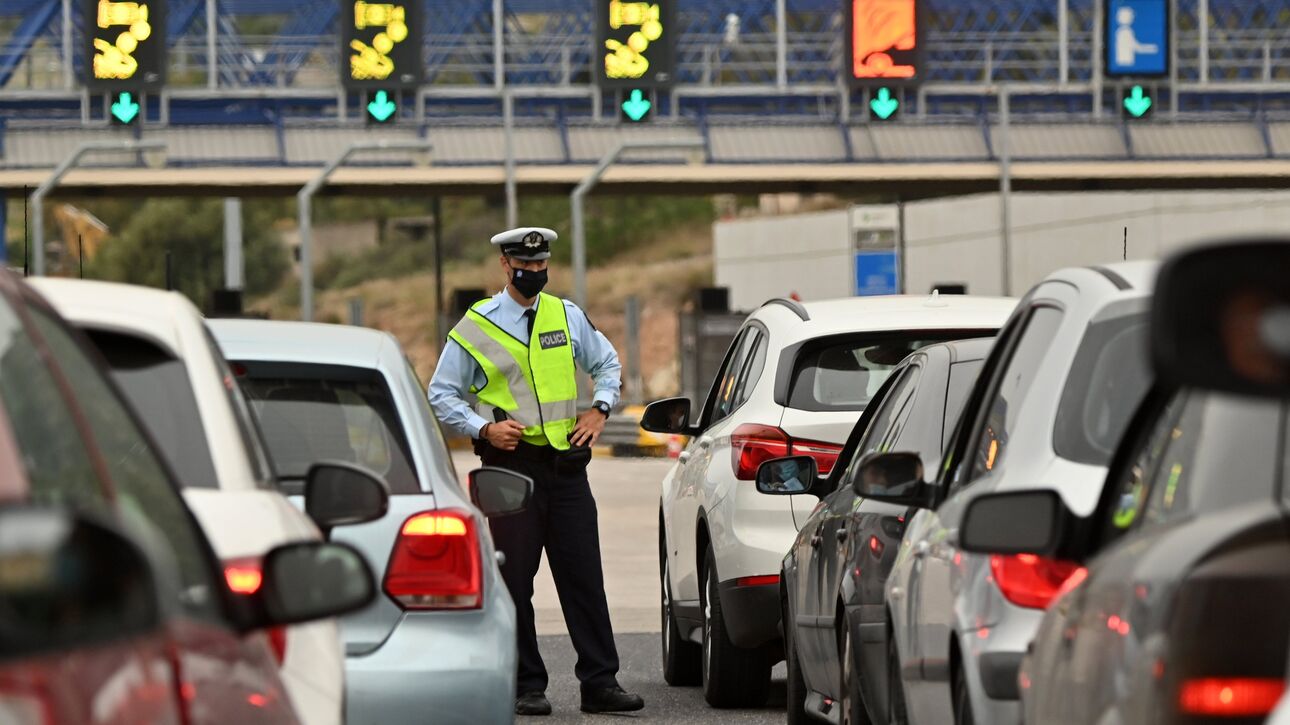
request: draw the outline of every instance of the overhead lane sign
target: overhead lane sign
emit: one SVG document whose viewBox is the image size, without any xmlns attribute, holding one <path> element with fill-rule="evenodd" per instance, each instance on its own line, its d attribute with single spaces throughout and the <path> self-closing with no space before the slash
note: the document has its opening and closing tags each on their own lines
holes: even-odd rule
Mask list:
<svg viewBox="0 0 1290 725">
<path fill-rule="evenodd" d="M 1105 72 L 1108 77 L 1160 77 L 1168 75 L 1170 54 L 1169 41 L 1170 33 L 1169 0 L 1104 0 L 1104 19 L 1106 44 Z"/>
<path fill-rule="evenodd" d="M 402 0 L 386 3 L 357 0 L 341 0 L 342 46 L 341 76 L 344 87 L 350 90 L 397 89 L 413 88 L 421 84 L 423 72 L 423 46 L 424 20 L 422 0 Z"/>
<path fill-rule="evenodd" d="M 84 36 L 87 43 L 86 86 L 94 90 L 114 90 L 131 89 L 137 91 L 156 89 L 164 85 L 166 69 L 166 0 L 144 0 L 137 2 L 115 2 L 111 0 L 84 0 Z"/>
<path fill-rule="evenodd" d="M 596 0 L 598 33 L 598 54 L 600 58 L 598 80 L 602 88 L 625 89 L 643 89 L 669 87 L 674 81 L 675 67 L 677 23 L 675 19 L 675 0 L 659 0 L 651 2 L 634 2 L 619 0 Z"/>
<path fill-rule="evenodd" d="M 921 0 L 847 0 L 847 38 L 849 75 L 854 85 L 883 86 L 898 84 L 910 84 L 918 82 L 922 73 L 923 58 L 922 47 L 923 39 L 921 11 Z"/>
</svg>

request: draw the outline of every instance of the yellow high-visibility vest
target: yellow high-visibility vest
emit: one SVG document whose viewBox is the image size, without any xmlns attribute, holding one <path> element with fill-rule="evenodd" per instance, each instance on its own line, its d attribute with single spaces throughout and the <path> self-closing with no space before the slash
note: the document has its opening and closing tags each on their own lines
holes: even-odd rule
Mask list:
<svg viewBox="0 0 1290 725">
<path fill-rule="evenodd" d="M 478 413 L 487 420 L 494 421 L 494 407 L 505 411 L 509 417 L 526 426 L 521 440 L 534 445 L 549 445 L 558 450 L 567 450 L 570 446 L 568 438 L 576 423 L 577 384 L 572 341 L 564 305 L 558 297 L 540 293 L 532 335 L 528 341 L 517 339 L 478 312 L 478 308 L 489 300 L 482 300 L 474 305 L 449 334 L 449 338 L 461 345 L 481 367 L 488 380 L 482 389 L 470 389 L 479 397 Z"/>
</svg>

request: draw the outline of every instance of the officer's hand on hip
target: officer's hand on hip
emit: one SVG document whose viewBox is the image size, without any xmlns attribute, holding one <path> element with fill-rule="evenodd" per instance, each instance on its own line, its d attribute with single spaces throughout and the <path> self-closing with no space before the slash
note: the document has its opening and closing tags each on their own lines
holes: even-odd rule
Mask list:
<svg viewBox="0 0 1290 725">
<path fill-rule="evenodd" d="M 594 408 L 581 414 L 570 437 L 570 442 L 579 446 L 591 446 L 595 444 L 603 430 L 607 420 L 605 414 Z"/>
<path fill-rule="evenodd" d="M 516 421 L 508 419 L 500 422 L 488 423 L 483 430 L 483 437 L 494 447 L 502 450 L 511 451 L 516 449 L 524 430 L 524 426 Z"/>
</svg>

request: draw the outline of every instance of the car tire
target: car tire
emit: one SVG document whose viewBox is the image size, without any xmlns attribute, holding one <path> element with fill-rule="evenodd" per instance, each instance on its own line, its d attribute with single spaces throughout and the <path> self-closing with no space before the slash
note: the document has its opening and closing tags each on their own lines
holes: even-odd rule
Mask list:
<svg viewBox="0 0 1290 725">
<path fill-rule="evenodd" d="M 901 671 L 901 666 L 893 629 L 889 622 L 888 627 L 887 647 L 888 703 L 888 720 L 891 725 L 907 725 L 908 721 L 905 693 Z"/>
<path fill-rule="evenodd" d="M 842 694 L 840 718 L 841 725 L 872 725 L 861 692 L 860 673 L 854 639 L 845 620 L 840 624 L 845 630 L 840 637 L 842 645 L 839 649 L 841 656 L 840 668 L 841 676 L 840 690 Z"/>
<path fill-rule="evenodd" d="M 784 625 L 784 644 L 787 672 L 786 705 L 788 725 L 803 725 L 812 722 L 805 709 L 807 690 L 802 673 L 795 640 L 796 636 L 789 617 L 790 613 L 786 601 L 781 604 L 781 614 Z M 786 580 L 781 576 L 781 582 Z"/>
<path fill-rule="evenodd" d="M 704 617 L 702 671 L 704 696 L 709 705 L 717 708 L 762 707 L 768 699 L 771 665 L 765 648 L 744 649 L 733 644 L 726 631 L 719 593 L 714 555 L 710 547 L 706 552 L 701 601 Z"/>
<path fill-rule="evenodd" d="M 953 692 L 953 713 L 955 725 L 973 725 L 974 722 L 969 691 L 967 685 L 965 671 L 960 664 L 955 670 Z"/>
<path fill-rule="evenodd" d="M 663 675 L 666 683 L 671 686 L 696 686 L 702 683 L 701 665 L 702 647 L 683 637 L 671 606 L 672 598 L 668 560 L 665 543 L 660 536 L 662 546 L 660 551 L 661 611 L 661 648 Z"/>
</svg>

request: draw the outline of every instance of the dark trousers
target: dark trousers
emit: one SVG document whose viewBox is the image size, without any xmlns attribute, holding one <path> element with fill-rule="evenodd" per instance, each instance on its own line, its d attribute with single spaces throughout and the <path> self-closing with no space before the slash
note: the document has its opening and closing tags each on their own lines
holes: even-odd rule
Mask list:
<svg viewBox="0 0 1290 725">
<path fill-rule="evenodd" d="M 549 680 L 538 646 L 532 602 L 534 580 L 544 547 L 567 627 L 578 658 L 574 671 L 584 690 L 616 686 L 619 663 L 606 599 L 599 543 L 596 505 L 584 469 L 575 474 L 556 474 L 552 461 L 522 457 L 493 449 L 480 452 L 485 465 L 501 467 L 527 475 L 534 480 L 534 491 L 528 507 L 521 513 L 489 520 L 495 547 L 506 555 L 500 570 L 517 609 L 518 663 L 517 692 L 545 691 Z"/>
</svg>

